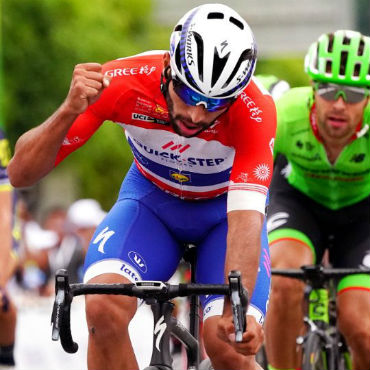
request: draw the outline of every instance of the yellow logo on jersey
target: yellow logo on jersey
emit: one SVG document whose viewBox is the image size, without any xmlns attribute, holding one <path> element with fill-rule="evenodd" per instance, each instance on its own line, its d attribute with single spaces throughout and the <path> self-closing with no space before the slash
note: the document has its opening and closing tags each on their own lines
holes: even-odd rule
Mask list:
<svg viewBox="0 0 370 370">
<path fill-rule="evenodd" d="M 171 176 L 172 178 L 181 183 L 186 182 L 187 182 L 191 179 L 189 177 L 180 173 L 172 173 Z"/>
<path fill-rule="evenodd" d="M 155 110 L 155 112 L 162 114 L 167 114 L 168 112 L 166 109 L 157 104 Z"/>
<path fill-rule="evenodd" d="M 7 166 L 10 160 L 11 156 L 10 150 L 9 143 L 7 139 L 1 139 L 0 142 L 0 166 L 5 167 Z"/>
</svg>

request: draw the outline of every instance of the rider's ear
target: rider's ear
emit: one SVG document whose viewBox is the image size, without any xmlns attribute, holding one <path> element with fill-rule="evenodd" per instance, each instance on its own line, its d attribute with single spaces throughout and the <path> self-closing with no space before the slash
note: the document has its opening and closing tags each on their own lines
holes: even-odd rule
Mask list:
<svg viewBox="0 0 370 370">
<path fill-rule="evenodd" d="M 163 56 L 163 65 L 164 69 L 170 65 L 170 55 L 167 51 Z"/>
</svg>

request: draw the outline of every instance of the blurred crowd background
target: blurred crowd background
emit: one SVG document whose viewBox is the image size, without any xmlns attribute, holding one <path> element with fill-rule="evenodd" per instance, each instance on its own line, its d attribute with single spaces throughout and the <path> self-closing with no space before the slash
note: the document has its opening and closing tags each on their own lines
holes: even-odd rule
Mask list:
<svg viewBox="0 0 370 370">
<path fill-rule="evenodd" d="M 22 133 L 44 121 L 60 105 L 67 93 L 74 65 L 83 62 L 103 62 L 152 49 L 168 49 L 171 29 L 180 17 L 190 8 L 209 1 L 185 0 L 52 0 L 3 0 L 0 4 L 1 25 L 0 52 L 0 119 L 4 125 L 13 151 L 14 143 Z M 113 205 L 122 180 L 132 161 L 132 156 L 121 128 L 111 122 L 106 122 L 85 146 L 74 153 L 46 178 L 33 187 L 19 190 L 14 194 L 17 199 L 15 210 L 16 220 L 14 236 L 19 242 L 19 265 L 9 289 L 16 298 L 21 315 L 19 323 L 32 322 L 31 308 L 38 307 L 34 297 L 53 297 L 54 272 L 59 268 L 68 268 L 73 282 L 80 282 L 85 251 L 93 232 L 107 210 Z M 292 0 L 225 0 L 220 1 L 234 8 L 247 20 L 255 34 L 258 47 L 258 61 L 256 73 L 274 75 L 289 82 L 291 87 L 306 85 L 309 81 L 303 70 L 303 57 L 308 47 L 321 33 L 342 29 L 352 29 L 370 35 L 370 0 L 312 0 L 308 2 Z M 25 328 L 17 326 L 17 336 L 30 335 Z M 49 319 L 49 304 L 41 317 Z M 51 343 L 49 334 L 41 343 Z M 23 339 L 19 339 L 17 352 L 21 346 Z M 32 296 L 32 303 L 24 298 Z M 24 363 L 19 369 L 26 370 Z M 51 368 L 59 368 L 54 364 Z"/>
</svg>

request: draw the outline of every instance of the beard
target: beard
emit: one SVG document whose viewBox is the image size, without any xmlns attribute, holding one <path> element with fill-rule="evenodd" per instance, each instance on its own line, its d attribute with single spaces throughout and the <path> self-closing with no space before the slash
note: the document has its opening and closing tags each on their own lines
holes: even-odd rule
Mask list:
<svg viewBox="0 0 370 370">
<path fill-rule="evenodd" d="M 173 129 L 178 135 L 188 138 L 194 137 L 198 135 L 203 131 L 207 129 L 214 124 L 215 120 L 209 123 L 203 122 L 198 123 L 196 127 L 190 127 L 185 124 L 189 121 L 186 117 L 179 114 L 174 114 L 174 109 L 173 102 L 168 93 L 165 96 L 165 98 L 167 103 L 169 116 L 169 123 Z"/>
</svg>

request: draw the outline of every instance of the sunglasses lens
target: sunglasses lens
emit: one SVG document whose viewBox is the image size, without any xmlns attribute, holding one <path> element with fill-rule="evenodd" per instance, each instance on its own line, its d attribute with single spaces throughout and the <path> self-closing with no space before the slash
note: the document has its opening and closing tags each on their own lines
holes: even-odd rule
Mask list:
<svg viewBox="0 0 370 370">
<path fill-rule="evenodd" d="M 348 103 L 358 103 L 362 101 L 368 95 L 368 91 L 364 88 L 360 88 L 348 86 L 338 85 L 326 83 L 317 84 L 316 89 L 317 93 L 324 99 L 330 101 L 336 101 L 339 97 L 343 97 L 344 101 Z"/>
<path fill-rule="evenodd" d="M 233 96 L 232 98 L 218 99 L 208 98 L 196 92 L 180 81 L 174 78 L 173 79 L 173 86 L 176 93 L 184 102 L 188 105 L 194 106 L 202 104 L 206 107 L 207 111 L 212 112 L 221 110 L 228 107 L 236 100 Z"/>
<path fill-rule="evenodd" d="M 353 91 L 349 89 L 348 89 L 346 93 L 347 97 L 347 101 L 350 103 L 356 103 L 360 102 L 366 97 L 366 93 L 365 91 L 361 92 L 357 91 Z"/>
</svg>

